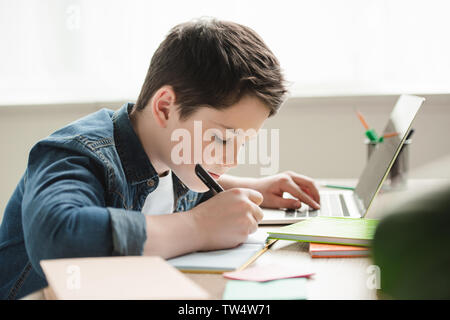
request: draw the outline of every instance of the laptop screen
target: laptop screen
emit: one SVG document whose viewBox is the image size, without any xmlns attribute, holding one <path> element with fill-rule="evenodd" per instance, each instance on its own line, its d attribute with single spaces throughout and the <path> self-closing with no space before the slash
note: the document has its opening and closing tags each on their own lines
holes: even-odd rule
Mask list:
<svg viewBox="0 0 450 320">
<path fill-rule="evenodd" d="M 384 139 L 384 141 L 376 145 L 360 177 L 354 193 L 357 201 L 361 206 L 362 217 L 366 214 L 374 198 L 380 189 L 382 184 L 397 156 L 403 144 L 410 129 L 412 123 L 420 107 L 425 99 L 421 97 L 406 95 L 399 96 L 399 98 L 391 114 L 386 127 L 383 132 L 383 135 L 388 133 L 397 132 L 396 136 Z"/>
</svg>

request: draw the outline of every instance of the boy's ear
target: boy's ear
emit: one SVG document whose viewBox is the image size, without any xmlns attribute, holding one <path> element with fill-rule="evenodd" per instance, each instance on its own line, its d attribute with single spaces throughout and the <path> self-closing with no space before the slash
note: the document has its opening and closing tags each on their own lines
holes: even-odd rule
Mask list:
<svg viewBox="0 0 450 320">
<path fill-rule="evenodd" d="M 166 127 L 170 116 L 173 116 L 175 113 L 175 104 L 176 98 L 174 90 L 171 86 L 164 86 L 157 90 L 153 97 L 151 101 L 151 105 L 150 105 L 153 116 L 155 120 L 162 128 Z"/>
</svg>

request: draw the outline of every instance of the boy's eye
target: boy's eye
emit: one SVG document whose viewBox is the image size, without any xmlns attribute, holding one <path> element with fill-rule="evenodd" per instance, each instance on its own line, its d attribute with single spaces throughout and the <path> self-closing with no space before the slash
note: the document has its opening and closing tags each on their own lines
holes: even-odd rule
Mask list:
<svg viewBox="0 0 450 320">
<path fill-rule="evenodd" d="M 231 142 L 231 139 L 227 140 L 224 140 L 219 137 L 216 135 L 214 135 L 215 141 L 224 145 L 226 145 L 230 140 Z"/>
</svg>

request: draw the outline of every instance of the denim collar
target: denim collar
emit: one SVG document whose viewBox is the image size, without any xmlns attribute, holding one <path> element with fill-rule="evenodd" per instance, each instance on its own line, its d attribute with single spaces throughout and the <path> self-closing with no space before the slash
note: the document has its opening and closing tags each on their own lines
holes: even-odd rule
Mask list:
<svg viewBox="0 0 450 320">
<path fill-rule="evenodd" d="M 128 182 L 135 184 L 145 182 L 158 176 L 156 171 L 147 156 L 140 141 L 133 128 L 130 121 L 129 114 L 134 104 L 132 103 L 125 103 L 122 107 L 115 112 L 112 118 L 114 129 L 114 138 L 117 151 L 121 160 L 124 171 Z"/>
<path fill-rule="evenodd" d="M 158 175 L 145 152 L 141 143 L 133 128 L 129 117 L 129 113 L 135 104 L 131 103 L 125 103 L 122 107 L 115 112 L 112 118 L 114 129 L 114 138 L 117 151 L 121 160 L 123 169 L 125 173 L 128 182 L 132 184 L 137 184 L 147 182 L 151 180 L 155 181 L 155 188 L 159 181 Z M 177 198 L 188 192 L 189 190 L 176 175 L 172 172 L 175 194 Z"/>
</svg>

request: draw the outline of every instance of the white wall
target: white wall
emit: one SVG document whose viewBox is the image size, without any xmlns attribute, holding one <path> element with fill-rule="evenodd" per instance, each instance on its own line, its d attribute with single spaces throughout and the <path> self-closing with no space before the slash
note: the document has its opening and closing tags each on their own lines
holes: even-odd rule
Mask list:
<svg viewBox="0 0 450 320">
<path fill-rule="evenodd" d="M 351 97 L 292 98 L 285 103 L 278 115 L 268 120 L 264 128 L 278 128 L 280 132 L 280 171 L 291 169 L 314 178 L 357 178 L 365 164 L 366 154 L 364 143 L 364 130 L 355 115 L 355 107 L 366 116 L 368 121 L 378 132 L 382 131 L 392 108 L 398 96 Z M 122 102 L 55 105 L 45 105 L 0 107 L 0 144 L 2 152 L 0 159 L 0 218 L 7 202 L 26 167 L 28 152 L 35 142 L 68 123 L 103 107 L 115 109 L 121 106 Z M 419 113 L 413 126 L 416 130 L 411 147 L 411 168 L 415 169 L 450 154 L 450 95 L 424 96 L 428 99 Z M 259 166 L 245 164 L 231 171 L 236 175 L 259 176 Z M 435 174 L 431 177 L 441 177 Z"/>
<path fill-rule="evenodd" d="M 398 96 L 378 96 L 364 97 L 353 97 L 293 98 L 287 101 L 278 115 L 267 121 L 266 128 L 280 128 L 280 171 L 287 170 L 293 170 L 315 178 L 357 178 L 365 165 L 367 151 L 364 142 L 364 129 L 354 113 L 356 108 L 362 112 L 371 126 L 375 128 L 378 133 L 382 132 Z M 425 96 L 427 100 L 417 116 L 413 125 L 415 132 L 411 146 L 411 169 L 413 173 L 418 168 L 450 154 L 450 143 L 448 139 L 450 135 L 450 95 Z M 233 170 L 236 175 L 245 175 L 258 176 L 260 169 L 254 165 L 243 165 Z M 411 177 L 427 178 L 419 174 Z M 435 173 L 431 177 L 441 177 Z"/>
</svg>

